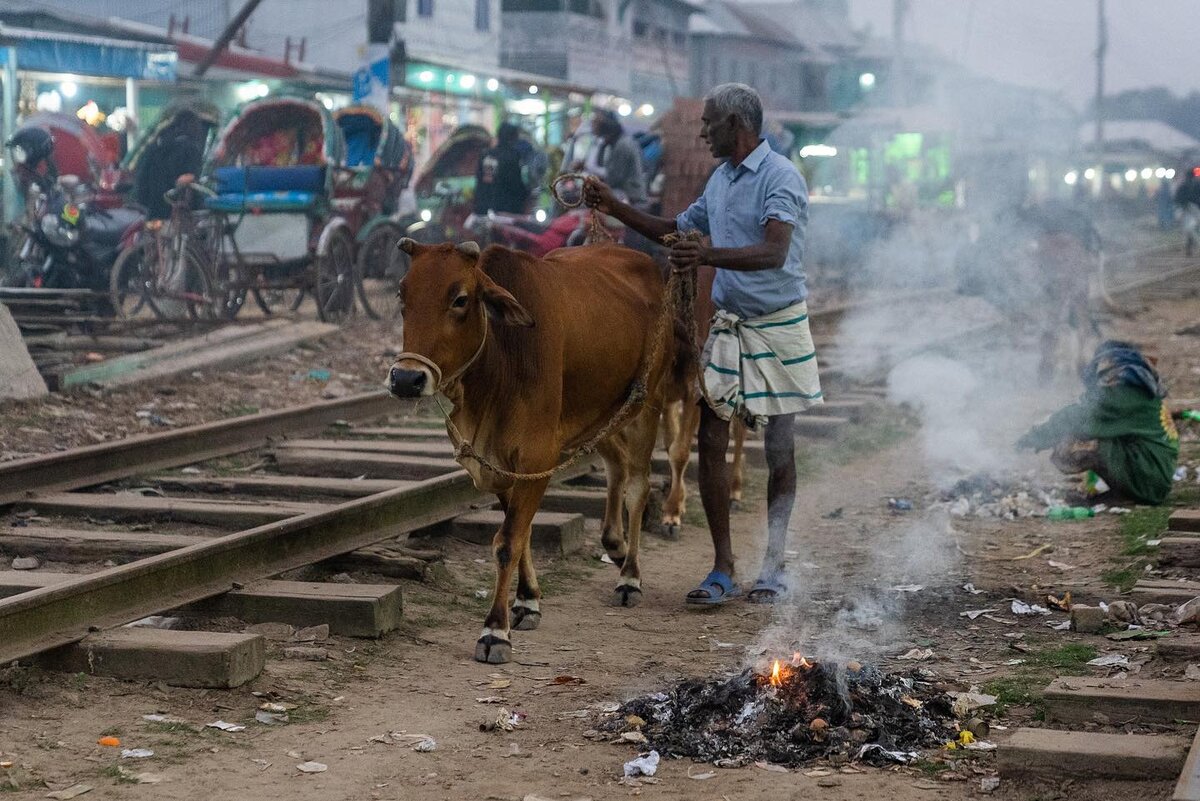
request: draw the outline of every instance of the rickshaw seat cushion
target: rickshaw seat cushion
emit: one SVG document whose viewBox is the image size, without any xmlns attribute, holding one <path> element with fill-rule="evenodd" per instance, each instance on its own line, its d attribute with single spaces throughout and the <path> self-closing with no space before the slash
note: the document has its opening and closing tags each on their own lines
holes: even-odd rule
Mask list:
<svg viewBox="0 0 1200 801">
<path fill-rule="evenodd" d="M 214 170 L 217 194 L 242 194 L 256 192 L 294 191 L 316 193 L 325 191 L 325 179 L 324 167 L 319 165 L 294 165 L 292 166 L 234 166 L 220 167 Z"/>
<path fill-rule="evenodd" d="M 278 212 L 285 211 L 306 211 L 317 205 L 322 195 L 314 192 L 294 191 L 256 191 L 241 193 L 223 193 L 214 197 L 206 198 L 205 207 L 210 210 L 228 213 L 240 213 L 244 211 Z"/>
</svg>

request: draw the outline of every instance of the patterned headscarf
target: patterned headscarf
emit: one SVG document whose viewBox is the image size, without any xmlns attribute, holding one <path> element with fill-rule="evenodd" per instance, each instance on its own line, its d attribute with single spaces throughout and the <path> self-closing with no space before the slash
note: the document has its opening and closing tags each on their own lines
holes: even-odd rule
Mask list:
<svg viewBox="0 0 1200 801">
<path fill-rule="evenodd" d="M 1143 389 L 1154 398 L 1163 398 L 1168 394 L 1156 370 L 1135 345 L 1127 342 L 1108 340 L 1099 346 L 1092 360 L 1083 371 L 1083 380 L 1088 389 L 1117 386 L 1123 384 Z"/>
</svg>

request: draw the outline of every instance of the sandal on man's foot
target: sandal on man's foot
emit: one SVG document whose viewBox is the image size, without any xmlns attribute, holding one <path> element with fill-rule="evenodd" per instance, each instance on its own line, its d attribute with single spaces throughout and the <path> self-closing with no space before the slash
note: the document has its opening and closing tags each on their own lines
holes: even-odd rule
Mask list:
<svg viewBox="0 0 1200 801">
<path fill-rule="evenodd" d="M 731 598 L 740 595 L 740 590 L 734 583 L 730 575 L 714 570 L 708 574 L 700 584 L 685 597 L 686 604 L 697 605 L 721 605 Z"/>
<path fill-rule="evenodd" d="M 746 599 L 748 603 L 761 604 L 773 604 L 779 602 L 788 592 L 788 587 L 779 579 L 773 579 L 759 578 L 747 594 Z"/>
</svg>

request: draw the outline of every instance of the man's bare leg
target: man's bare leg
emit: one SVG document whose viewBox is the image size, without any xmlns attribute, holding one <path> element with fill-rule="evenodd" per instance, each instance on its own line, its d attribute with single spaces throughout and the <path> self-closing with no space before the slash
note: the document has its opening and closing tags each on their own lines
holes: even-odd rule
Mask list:
<svg viewBox="0 0 1200 801">
<path fill-rule="evenodd" d="M 699 491 L 714 548 L 714 559 L 713 570 L 733 579 L 734 559 L 730 537 L 730 498 L 729 479 L 726 457 L 729 439 L 729 423 L 720 418 L 702 401 L 698 437 Z M 690 600 L 716 598 L 710 588 L 700 587 L 688 594 Z"/>
<path fill-rule="evenodd" d="M 789 523 L 794 506 L 797 481 L 795 458 L 794 413 L 769 418 L 765 433 L 765 452 L 769 473 L 767 493 L 768 503 L 768 542 L 756 589 L 750 592 L 749 601 L 772 602 L 783 589 L 781 579 L 783 575 Z"/>
</svg>

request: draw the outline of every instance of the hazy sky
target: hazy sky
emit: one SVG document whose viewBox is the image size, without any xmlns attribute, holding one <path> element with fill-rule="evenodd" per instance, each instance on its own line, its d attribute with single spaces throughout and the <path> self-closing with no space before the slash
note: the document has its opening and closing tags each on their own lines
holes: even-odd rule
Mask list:
<svg viewBox="0 0 1200 801">
<path fill-rule="evenodd" d="M 906 33 L 910 39 L 935 45 L 944 54 L 987 76 L 1058 91 L 1080 107 L 1094 94 L 1097 0 L 912 0 Z M 1183 95 L 1200 88 L 1200 0 L 1107 0 L 1109 39 L 1106 79 L 1108 92 L 1159 85 Z M 856 25 L 870 23 L 876 35 L 891 37 L 893 0 L 850 0 Z"/>
</svg>

